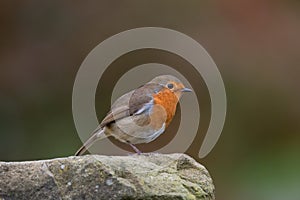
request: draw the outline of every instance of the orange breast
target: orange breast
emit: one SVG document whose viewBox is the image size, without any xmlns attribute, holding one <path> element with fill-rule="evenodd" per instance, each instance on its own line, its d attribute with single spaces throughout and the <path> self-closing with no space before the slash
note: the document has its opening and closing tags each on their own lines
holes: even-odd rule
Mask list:
<svg viewBox="0 0 300 200">
<path fill-rule="evenodd" d="M 171 91 L 167 89 L 164 89 L 158 93 L 154 95 L 154 103 L 163 106 L 167 114 L 166 125 L 167 126 L 169 125 L 173 118 L 175 114 L 176 110 L 177 102 L 178 104 L 178 99 L 176 95 Z"/>
</svg>

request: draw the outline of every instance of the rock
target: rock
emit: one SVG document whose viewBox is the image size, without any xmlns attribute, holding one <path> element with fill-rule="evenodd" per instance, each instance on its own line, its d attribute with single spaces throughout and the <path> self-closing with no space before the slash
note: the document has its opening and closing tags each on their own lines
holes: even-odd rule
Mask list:
<svg viewBox="0 0 300 200">
<path fill-rule="evenodd" d="M 49 160 L 18 162 L 0 162 L 0 200 L 19 199 L 91 199 L 116 200 L 120 199 L 171 200 L 197 200 L 214 200 L 214 186 L 207 170 L 193 159 L 185 154 L 140 154 L 142 155 L 118 156 L 111 156 L 89 155 L 77 157 L 71 157 Z"/>
</svg>

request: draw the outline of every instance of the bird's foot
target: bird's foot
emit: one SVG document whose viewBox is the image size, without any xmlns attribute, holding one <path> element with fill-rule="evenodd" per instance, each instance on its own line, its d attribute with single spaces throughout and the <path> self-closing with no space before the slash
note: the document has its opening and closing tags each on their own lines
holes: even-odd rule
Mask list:
<svg viewBox="0 0 300 200">
<path fill-rule="evenodd" d="M 129 143 L 129 144 L 134 150 L 138 155 L 142 154 L 142 153 L 137 147 L 132 144 Z"/>
</svg>

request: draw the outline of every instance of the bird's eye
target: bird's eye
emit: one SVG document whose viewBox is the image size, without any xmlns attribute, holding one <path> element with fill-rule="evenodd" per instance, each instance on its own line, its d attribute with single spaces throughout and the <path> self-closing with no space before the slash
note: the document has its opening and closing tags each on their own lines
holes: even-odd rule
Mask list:
<svg viewBox="0 0 300 200">
<path fill-rule="evenodd" d="M 171 83 L 166 86 L 170 89 L 173 89 L 174 88 L 174 84 Z"/>
</svg>

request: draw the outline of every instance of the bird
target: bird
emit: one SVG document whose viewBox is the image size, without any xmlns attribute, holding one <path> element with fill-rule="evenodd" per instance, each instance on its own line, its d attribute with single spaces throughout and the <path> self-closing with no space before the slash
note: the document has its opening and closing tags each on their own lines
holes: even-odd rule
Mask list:
<svg viewBox="0 0 300 200">
<path fill-rule="evenodd" d="M 141 86 L 127 93 L 120 97 L 114 102 L 106 116 L 99 125 L 92 133 L 90 137 L 75 154 L 75 156 L 80 156 L 97 141 L 111 136 L 118 140 L 131 146 L 134 151 L 138 154 L 142 153 L 135 145 L 137 144 L 148 143 L 159 137 L 167 128 L 170 124 L 175 114 L 178 103 L 184 92 L 192 92 L 192 90 L 184 86 L 184 84 L 176 77 L 172 75 L 160 75 Z"/>
</svg>

